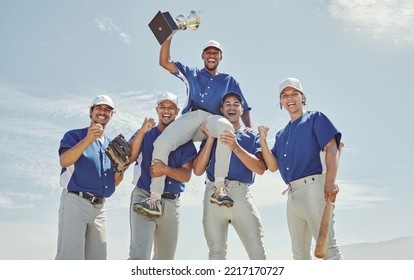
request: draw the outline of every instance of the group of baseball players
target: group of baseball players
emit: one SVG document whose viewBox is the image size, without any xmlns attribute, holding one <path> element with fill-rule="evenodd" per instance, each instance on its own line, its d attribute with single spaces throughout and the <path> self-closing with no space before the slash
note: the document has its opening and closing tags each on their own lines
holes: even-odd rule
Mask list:
<svg viewBox="0 0 414 280">
<path fill-rule="evenodd" d="M 130 244 L 129 259 L 156 260 L 174 259 L 178 239 L 180 214 L 180 196 L 193 173 L 198 176 L 205 174 L 205 189 L 202 221 L 209 259 L 226 259 L 228 228 L 231 223 L 239 237 L 250 259 L 266 260 L 262 222 L 259 212 L 254 203 L 249 187 L 254 183 L 256 174 L 262 175 L 266 170 L 273 172 L 278 170 L 287 187 L 287 219 L 294 259 L 312 259 L 311 252 L 312 238 L 317 238 L 325 203 L 329 200 L 334 203 L 339 190 L 336 183 L 341 141 L 341 134 L 323 113 L 305 110 L 306 97 L 300 82 L 297 78 L 287 78 L 280 83 L 277 99 L 279 103 L 290 115 L 290 122 L 276 134 L 273 148 L 269 149 L 267 142 L 268 126 L 260 125 L 256 133 L 250 126 L 250 108 L 237 81 L 229 74 L 219 72 L 218 67 L 223 57 L 223 47 L 216 41 L 210 40 L 202 48 L 203 69 L 191 67 L 170 59 L 171 36 L 161 46 L 159 64 L 186 84 L 187 100 L 180 117 L 177 96 L 169 92 L 160 95 L 155 103 L 158 120 L 146 117 L 141 126 L 129 140 L 132 152 L 129 163 L 133 168 L 133 189 L 130 201 Z M 111 140 L 105 134 L 105 128 L 115 112 L 115 107 L 111 98 L 106 95 L 98 95 L 92 102 L 89 110 L 90 124 L 87 128 L 71 130 L 65 133 L 60 143 L 59 152 L 61 168 L 60 184 L 63 189 L 60 200 L 58 242 L 56 259 L 107 259 L 106 217 L 105 202 L 114 192 L 123 179 L 124 173 L 115 167 L 104 151 Z M 326 255 L 325 259 L 343 259 L 334 231 L 334 216 L 332 212 Z M 198 152 L 195 143 L 201 141 Z"/>
</svg>

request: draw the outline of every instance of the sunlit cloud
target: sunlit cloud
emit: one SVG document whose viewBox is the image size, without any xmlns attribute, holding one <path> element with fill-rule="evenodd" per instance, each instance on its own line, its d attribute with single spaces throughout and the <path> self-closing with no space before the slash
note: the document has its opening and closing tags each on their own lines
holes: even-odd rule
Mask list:
<svg viewBox="0 0 414 280">
<path fill-rule="evenodd" d="M 3 191 L 1 192 L 0 193 L 0 209 L 30 209 L 34 207 L 33 201 L 37 201 L 46 199 L 41 195 L 31 193 L 19 192 Z"/>
<path fill-rule="evenodd" d="M 102 16 L 98 16 L 96 17 L 95 17 L 94 21 L 96 28 L 102 32 L 106 32 L 110 34 L 115 34 L 121 39 L 123 43 L 128 44 L 130 44 L 131 40 L 131 36 L 124 32 L 113 22 L 111 18 L 106 17 Z"/>
<path fill-rule="evenodd" d="M 332 0 L 328 8 L 333 18 L 341 20 L 345 23 L 345 28 L 374 38 L 390 40 L 396 44 L 409 43 L 414 43 L 414 2 L 411 0 Z"/>
</svg>

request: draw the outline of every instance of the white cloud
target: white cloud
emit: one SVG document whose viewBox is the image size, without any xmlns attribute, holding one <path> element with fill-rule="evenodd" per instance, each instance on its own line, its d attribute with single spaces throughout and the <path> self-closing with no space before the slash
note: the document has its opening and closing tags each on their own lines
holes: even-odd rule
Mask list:
<svg viewBox="0 0 414 280">
<path fill-rule="evenodd" d="M 0 208 L 7 209 L 29 209 L 34 207 L 33 203 L 30 202 L 46 199 L 41 195 L 38 194 L 19 192 L 3 191 L 1 192 L 0 193 Z"/>
<path fill-rule="evenodd" d="M 124 32 L 113 22 L 111 18 L 106 17 L 102 16 L 96 16 L 94 20 L 95 25 L 99 31 L 100 30 L 102 32 L 106 32 L 111 34 L 114 33 L 119 36 L 120 39 L 126 44 L 130 44 L 131 40 L 131 36 Z"/>
<path fill-rule="evenodd" d="M 346 29 L 355 31 L 365 35 L 372 36 L 373 38 L 390 40 L 396 44 L 409 43 L 414 43 L 414 2 L 411 0 L 332 0 L 328 8 L 333 18 L 341 20 L 346 24 Z"/>
</svg>

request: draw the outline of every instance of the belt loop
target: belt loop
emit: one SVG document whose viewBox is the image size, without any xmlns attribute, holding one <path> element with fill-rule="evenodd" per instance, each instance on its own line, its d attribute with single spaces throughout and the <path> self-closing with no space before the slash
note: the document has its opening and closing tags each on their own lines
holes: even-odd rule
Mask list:
<svg viewBox="0 0 414 280">
<path fill-rule="evenodd" d="M 291 185 L 289 184 L 286 185 L 288 186 L 287 189 L 285 189 L 282 193 L 282 195 L 285 195 L 286 193 L 291 191 L 292 189 Z"/>
</svg>

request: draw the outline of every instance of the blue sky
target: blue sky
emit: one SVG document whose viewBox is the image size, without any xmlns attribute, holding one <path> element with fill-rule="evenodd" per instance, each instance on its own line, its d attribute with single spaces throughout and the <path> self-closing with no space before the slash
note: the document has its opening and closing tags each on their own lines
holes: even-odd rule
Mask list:
<svg viewBox="0 0 414 280">
<path fill-rule="evenodd" d="M 171 50 L 172 58 L 189 65 L 202 67 L 201 49 L 206 40 L 215 39 L 223 45 L 223 59 L 219 70 L 233 75 L 239 82 L 252 108 L 251 115 L 254 128 L 263 123 L 270 127 L 269 143 L 273 144 L 273 135 L 288 122 L 288 114 L 278 108 L 277 89 L 279 82 L 290 75 L 301 79 L 308 102 L 307 109 L 323 111 L 342 133 L 345 145 L 337 178 L 341 188 L 336 205 L 336 230 L 340 245 L 391 240 L 414 235 L 413 184 L 411 178 L 414 171 L 412 145 L 413 131 L 411 123 L 414 63 L 414 3 L 410 0 L 323 0 L 203 1 L 137 1 L 91 0 L 55 1 L 1 0 L 0 5 L 0 115 L 2 122 L 0 137 L 1 154 L 0 173 L 2 180 L 0 191 L 0 259 L 53 259 L 56 251 L 58 212 L 60 192 L 59 179 L 58 144 L 65 131 L 89 125 L 88 107 L 96 94 L 105 93 L 112 97 L 118 110 L 106 132 L 111 138 L 122 132 L 128 138 L 140 126 L 145 116 L 155 117 L 155 97 L 167 90 L 176 93 L 182 106 L 185 95 L 184 84 L 158 65 L 159 45 L 147 25 L 158 11 L 168 11 L 174 16 L 194 10 L 203 10 L 200 29 L 177 32 Z M 264 224 L 266 250 L 270 259 L 291 259 L 290 242 L 286 224 L 284 186 L 278 173 L 267 172 L 262 176 L 258 176 L 252 190 Z M 202 231 L 202 210 L 203 176 L 193 177 L 182 197 L 182 213 L 180 237 L 176 257 L 180 259 L 207 259 L 207 250 Z M 131 168 L 117 191 L 108 201 L 108 259 L 122 259 L 128 258 L 129 236 L 128 211 L 132 177 Z M 247 259 L 246 253 L 232 230 L 229 235 L 228 258 L 233 259 Z"/>
</svg>

